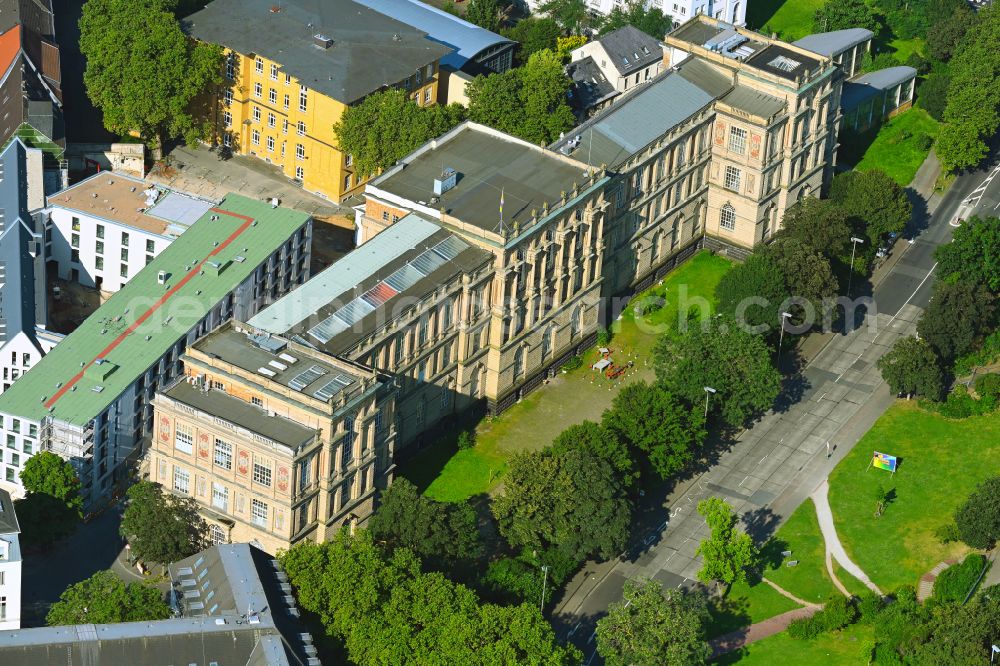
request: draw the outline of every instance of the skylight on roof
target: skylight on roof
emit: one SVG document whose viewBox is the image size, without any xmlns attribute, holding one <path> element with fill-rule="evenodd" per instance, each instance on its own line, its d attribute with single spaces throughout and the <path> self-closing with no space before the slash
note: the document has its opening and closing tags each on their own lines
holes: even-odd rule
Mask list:
<svg viewBox="0 0 1000 666">
<path fill-rule="evenodd" d="M 301 391 L 306 387 L 327 373 L 321 366 L 313 365 L 307 370 L 299 374 L 288 383 L 290 387 L 297 391 Z"/>
<path fill-rule="evenodd" d="M 769 65 L 786 72 L 791 72 L 801 65 L 800 62 L 783 55 L 780 55 L 770 61 Z"/>
</svg>

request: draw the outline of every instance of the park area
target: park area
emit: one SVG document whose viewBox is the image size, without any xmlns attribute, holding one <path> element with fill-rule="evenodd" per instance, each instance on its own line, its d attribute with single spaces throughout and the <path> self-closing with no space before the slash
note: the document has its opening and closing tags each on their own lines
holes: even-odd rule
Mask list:
<svg viewBox="0 0 1000 666">
<path fill-rule="evenodd" d="M 879 169 L 883 171 L 902 187 L 908 186 L 928 154 L 931 146 L 938 133 L 938 123 L 922 108 L 913 108 L 891 119 L 876 130 L 863 134 L 844 139 L 841 154 L 845 162 L 855 165 L 857 171 Z"/>
<path fill-rule="evenodd" d="M 506 469 L 507 461 L 518 452 L 542 449 L 567 427 L 588 420 L 599 420 L 603 411 L 609 407 L 619 387 L 628 382 L 654 379 L 649 356 L 659 332 L 677 331 L 679 297 L 684 294 L 689 301 L 701 297 L 714 304 L 715 287 L 731 265 L 728 260 L 705 251 L 698 254 L 668 275 L 662 282 L 636 297 L 632 303 L 659 299 L 663 307 L 638 319 L 629 306 L 611 328 L 610 357 L 620 366 L 634 365 L 614 380 L 591 368 L 603 356 L 596 347 L 583 354 L 579 367 L 559 374 L 547 384 L 535 390 L 498 417 L 485 419 L 475 425 L 475 446 L 461 450 L 457 448 L 458 430 L 443 435 L 425 451 L 403 465 L 402 474 L 430 497 L 438 500 L 458 502 L 494 490 Z"/>
</svg>

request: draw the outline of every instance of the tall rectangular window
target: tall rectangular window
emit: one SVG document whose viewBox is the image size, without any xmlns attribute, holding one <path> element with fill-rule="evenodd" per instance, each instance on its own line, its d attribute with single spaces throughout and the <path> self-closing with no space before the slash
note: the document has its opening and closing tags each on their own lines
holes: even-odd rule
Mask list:
<svg viewBox="0 0 1000 666">
<path fill-rule="evenodd" d="M 729 150 L 743 155 L 745 149 L 747 133 L 745 129 L 734 127 L 730 127 L 729 144 Z"/>
<path fill-rule="evenodd" d="M 303 144 L 296 144 L 296 159 L 302 160 L 305 159 L 305 149 Z"/>
<path fill-rule="evenodd" d="M 228 510 L 228 504 L 229 492 L 228 487 L 218 483 L 213 482 L 212 487 L 212 505 L 216 508 L 226 511 Z"/>
<path fill-rule="evenodd" d="M 189 494 L 190 474 L 188 471 L 178 467 L 174 467 L 173 488 L 178 492 L 185 494 Z"/>
<path fill-rule="evenodd" d="M 270 464 L 268 463 L 261 462 L 255 458 L 253 465 L 253 482 L 267 487 L 271 487 L 272 475 L 272 470 Z"/>
<path fill-rule="evenodd" d="M 299 102 L 299 111 L 305 112 L 307 109 L 308 89 L 304 86 L 300 85 Z"/>
<path fill-rule="evenodd" d="M 191 454 L 193 451 L 193 429 L 188 426 L 178 423 L 175 430 L 175 448 L 184 453 Z"/>
<path fill-rule="evenodd" d="M 264 70 L 264 64 L 261 58 L 255 58 L 255 70 L 257 74 L 262 74 Z"/>
<path fill-rule="evenodd" d="M 731 166 L 726 166 L 725 170 L 724 187 L 731 190 L 738 191 L 740 188 L 740 182 L 741 174 L 738 168 Z"/>
<path fill-rule="evenodd" d="M 263 91 L 262 84 L 258 82 L 254 84 L 254 95 L 257 99 L 262 97 L 262 89 Z"/>
<path fill-rule="evenodd" d="M 232 466 L 232 444 L 223 440 L 216 438 L 214 448 L 214 464 L 226 470 L 231 470 Z"/>
<path fill-rule="evenodd" d="M 278 66 L 275 64 L 270 64 L 270 78 L 273 80 L 278 80 Z"/>
<path fill-rule="evenodd" d="M 268 507 L 266 503 L 253 497 L 251 501 L 251 523 L 259 527 L 267 527 Z"/>
</svg>

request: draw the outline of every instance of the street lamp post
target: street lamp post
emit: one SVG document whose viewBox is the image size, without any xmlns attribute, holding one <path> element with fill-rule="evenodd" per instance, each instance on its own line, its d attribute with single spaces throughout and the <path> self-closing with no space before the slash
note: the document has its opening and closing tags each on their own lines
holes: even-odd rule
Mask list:
<svg viewBox="0 0 1000 666">
<path fill-rule="evenodd" d="M 783 336 L 785 327 L 785 323 L 788 318 L 792 316 L 790 312 L 782 312 L 781 314 L 779 340 L 778 353 L 779 359 L 783 341 Z"/>
<path fill-rule="evenodd" d="M 549 569 L 549 565 L 542 565 L 543 575 L 543 586 L 541 595 L 540 608 L 540 612 L 544 613 L 544 605 L 546 584 L 547 576 L 547 572 Z"/>
<path fill-rule="evenodd" d="M 851 237 L 852 247 L 852 254 L 850 267 L 849 280 L 847 292 L 847 296 L 850 297 L 851 295 L 851 288 L 853 277 L 853 266 L 855 257 L 856 247 L 858 243 L 864 243 L 864 240 L 856 237 Z"/>
<path fill-rule="evenodd" d="M 706 395 L 705 412 L 705 418 L 707 421 L 707 415 L 710 395 L 716 393 L 716 389 L 705 385 L 704 390 Z"/>
</svg>

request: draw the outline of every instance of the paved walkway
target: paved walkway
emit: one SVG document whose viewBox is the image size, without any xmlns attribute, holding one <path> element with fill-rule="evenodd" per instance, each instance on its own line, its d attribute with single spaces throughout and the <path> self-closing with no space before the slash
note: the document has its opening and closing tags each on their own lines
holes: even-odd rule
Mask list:
<svg viewBox="0 0 1000 666">
<path fill-rule="evenodd" d="M 843 568 L 877 594 L 882 595 L 881 591 L 870 579 L 865 572 L 848 557 L 838 536 L 834 525 L 832 513 L 828 499 L 829 482 L 825 478 L 811 496 L 815 504 L 818 521 L 826 546 L 828 569 L 832 579 L 842 592 L 849 595 L 844 587 L 840 584 L 833 572 L 830 563 L 831 557 Z"/>
<path fill-rule="evenodd" d="M 709 641 L 713 659 L 725 654 L 742 648 L 750 644 L 786 630 L 791 623 L 796 620 L 809 617 L 821 610 L 822 606 L 812 605 L 806 607 L 795 609 L 781 614 L 739 630 L 720 636 Z"/>
</svg>

